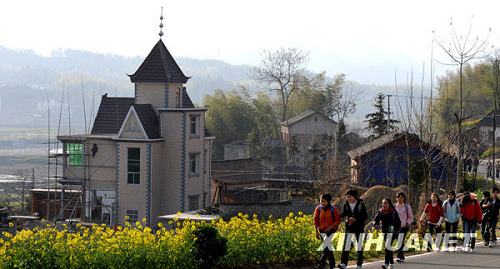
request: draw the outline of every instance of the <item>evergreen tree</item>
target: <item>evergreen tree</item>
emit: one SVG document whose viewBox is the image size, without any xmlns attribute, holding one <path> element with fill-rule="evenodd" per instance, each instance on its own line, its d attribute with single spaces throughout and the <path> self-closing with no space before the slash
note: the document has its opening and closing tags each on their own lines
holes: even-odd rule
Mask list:
<svg viewBox="0 0 500 269">
<path fill-rule="evenodd" d="M 394 124 L 400 122 L 391 118 L 389 122 L 389 115 L 384 106 L 385 102 L 385 98 L 386 96 L 382 93 L 378 93 L 375 99 L 374 108 L 375 106 L 376 111 L 372 113 L 367 114 L 365 117 L 368 124 L 367 128 L 372 134 L 369 138 L 376 138 L 380 136 L 388 133 L 394 126 Z"/>
</svg>

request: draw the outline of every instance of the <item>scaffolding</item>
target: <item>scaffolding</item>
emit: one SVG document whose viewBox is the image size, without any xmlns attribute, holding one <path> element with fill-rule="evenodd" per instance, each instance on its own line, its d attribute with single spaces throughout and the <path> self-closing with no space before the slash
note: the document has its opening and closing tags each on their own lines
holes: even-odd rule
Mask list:
<svg viewBox="0 0 500 269">
<path fill-rule="evenodd" d="M 56 152 L 49 153 L 49 170 L 54 168 L 54 173 L 48 179 L 47 197 L 46 202 L 48 214 L 50 214 L 50 207 L 55 206 L 58 210 L 55 216 L 47 215 L 47 219 L 57 222 L 76 219 L 81 222 L 94 222 L 105 223 L 113 226 L 115 217 L 116 193 L 112 199 L 115 201 L 108 205 L 104 204 L 99 198 L 96 191 L 91 188 L 92 175 L 99 169 L 103 167 L 112 168 L 116 166 L 102 165 L 90 165 L 90 157 L 94 155 L 89 152 L 92 146 L 98 145 L 87 140 L 88 135 L 77 135 L 75 136 L 68 136 L 63 139 L 58 139 Z M 80 155 L 82 159 L 81 165 L 71 166 L 68 159 L 76 154 L 68 153 L 67 148 L 68 144 L 81 144 L 83 151 Z M 62 147 L 59 149 L 59 140 L 62 141 Z M 73 195 L 68 196 L 64 195 L 69 192 Z M 107 219 L 102 216 L 109 215 Z M 75 175 L 75 171 L 80 172 Z"/>
<path fill-rule="evenodd" d="M 65 145 L 63 144 L 61 150 L 59 147 L 59 142 L 56 142 L 57 147 L 56 152 L 49 153 L 49 168 L 47 169 L 55 168 L 55 173 L 48 178 L 47 198 L 46 202 L 49 209 L 52 206 L 56 207 L 58 212 L 56 216 L 51 216 L 48 208 L 47 213 L 47 218 L 56 222 L 68 219 L 77 219 L 84 220 L 85 204 L 85 199 L 86 181 L 88 181 L 85 176 L 80 179 L 75 179 L 69 178 L 64 174 L 66 173 L 65 168 L 67 164 L 67 159 L 70 154 L 66 153 Z M 76 191 L 80 194 L 69 198 L 65 197 L 66 192 L 74 192 Z M 51 182 L 53 182 L 53 189 L 50 188 Z M 79 208 L 80 216 L 76 216 Z M 57 172 L 61 171 L 61 175 Z M 85 143 L 83 143 L 84 147 L 85 149 Z M 84 167 L 83 170 L 87 170 Z"/>
</svg>

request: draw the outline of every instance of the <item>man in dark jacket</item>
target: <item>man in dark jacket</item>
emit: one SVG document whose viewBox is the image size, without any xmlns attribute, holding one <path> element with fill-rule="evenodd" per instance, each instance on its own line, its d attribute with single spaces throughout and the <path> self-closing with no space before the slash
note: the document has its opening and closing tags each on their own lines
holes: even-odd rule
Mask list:
<svg viewBox="0 0 500 269">
<path fill-rule="evenodd" d="M 494 247 L 496 244 L 496 227 L 498 222 L 498 218 L 500 209 L 500 197 L 498 197 L 499 192 L 499 188 L 495 186 L 495 187 L 492 188 L 492 203 L 491 216 L 492 216 L 490 228 L 490 247 Z"/>
<path fill-rule="evenodd" d="M 346 193 L 345 198 L 346 200 L 343 206 L 341 217 L 345 219 L 345 237 L 343 249 L 341 259 L 341 263 L 338 268 L 345 269 L 347 266 L 349 256 L 349 252 L 352 246 L 353 246 L 351 236 L 355 236 L 357 242 L 363 241 L 365 223 L 368 217 L 366 207 L 363 201 L 358 198 L 358 192 L 355 190 L 350 190 Z M 363 250 L 358 248 L 357 267 L 361 268 L 363 261 Z M 361 246 L 360 244 L 357 245 Z"/>
<path fill-rule="evenodd" d="M 489 191 L 484 191 L 483 194 L 483 198 L 480 203 L 483 215 L 483 220 L 481 226 L 481 233 L 483 237 L 485 244 L 485 246 L 489 246 L 490 242 L 491 229 L 492 223 L 494 219 L 494 214 L 493 201 L 492 199 Z"/>
</svg>

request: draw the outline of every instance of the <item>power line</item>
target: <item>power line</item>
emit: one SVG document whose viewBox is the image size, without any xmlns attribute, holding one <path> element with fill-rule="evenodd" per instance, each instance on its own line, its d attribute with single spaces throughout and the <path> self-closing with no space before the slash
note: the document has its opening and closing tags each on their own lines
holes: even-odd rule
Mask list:
<svg viewBox="0 0 500 269">
<path fill-rule="evenodd" d="M 391 96 L 403 98 L 420 99 L 434 100 L 451 101 L 460 101 L 460 99 L 448 98 L 433 97 L 421 96 L 408 96 L 395 94 Z M 479 103 L 483 104 L 485 103 L 484 100 L 472 100 L 468 99 L 470 100 L 462 100 L 465 102 Z"/>
</svg>

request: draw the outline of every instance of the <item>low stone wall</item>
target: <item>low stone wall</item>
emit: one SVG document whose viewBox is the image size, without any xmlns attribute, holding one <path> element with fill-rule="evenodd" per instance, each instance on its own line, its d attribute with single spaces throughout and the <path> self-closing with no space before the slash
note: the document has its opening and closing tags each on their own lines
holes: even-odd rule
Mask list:
<svg viewBox="0 0 500 269">
<path fill-rule="evenodd" d="M 290 212 L 298 213 L 300 211 L 306 214 L 312 214 L 316 206 L 315 204 L 307 203 L 303 201 L 285 201 L 287 202 L 271 203 L 249 203 L 227 204 L 219 204 L 219 208 L 220 214 L 222 218 L 227 219 L 237 215 L 240 213 L 251 215 L 256 214 L 261 218 L 266 218 L 270 215 L 276 218 L 280 218 L 288 216 Z"/>
</svg>

